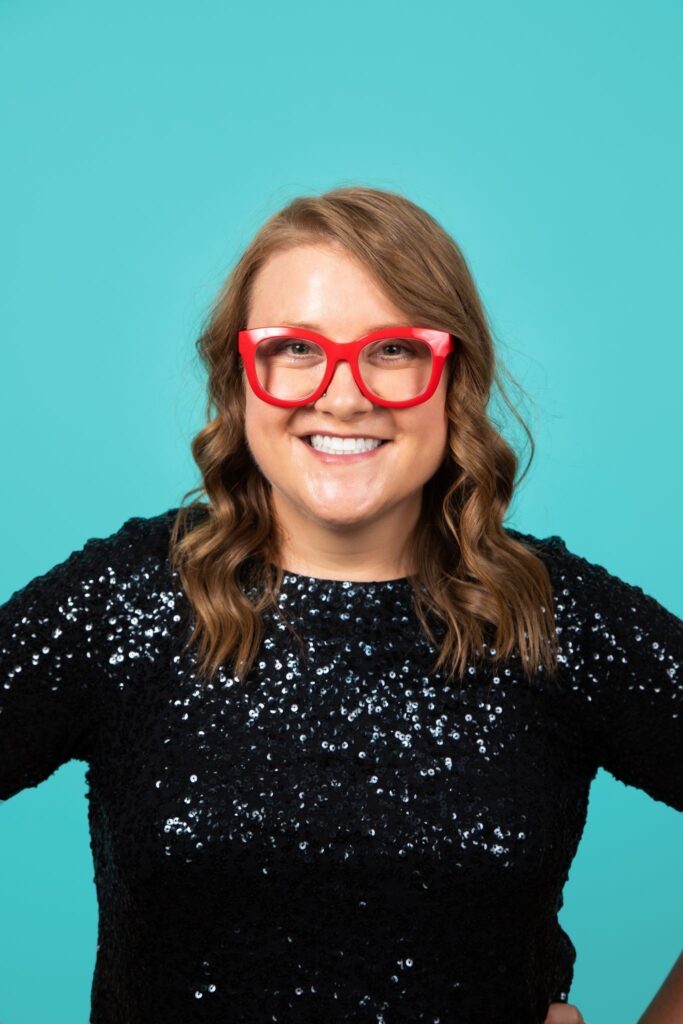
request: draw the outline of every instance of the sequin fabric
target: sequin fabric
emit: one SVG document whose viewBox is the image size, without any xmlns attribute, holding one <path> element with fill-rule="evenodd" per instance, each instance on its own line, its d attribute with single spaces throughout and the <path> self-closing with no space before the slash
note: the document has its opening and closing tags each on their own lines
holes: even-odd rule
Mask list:
<svg viewBox="0 0 683 1024">
<path fill-rule="evenodd" d="M 560 536 L 538 538 L 509 529 L 544 559 L 551 573 L 561 652 L 560 686 L 542 674 L 530 685 L 515 658 L 497 671 L 471 668 L 461 686 L 430 673 L 436 652 L 418 628 L 407 580 L 349 583 L 286 573 L 279 601 L 305 642 L 303 652 L 278 615 L 266 614 L 263 649 L 243 687 L 223 669 L 211 685 L 197 683 L 194 651 L 181 652 L 188 603 L 166 557 L 172 510 L 150 518 L 134 517 L 109 537 L 96 538 L 10 596 L 0 610 L 0 800 L 37 785 L 72 757 L 87 762 L 87 801 L 100 920 L 90 1024 L 398 1022 L 434 1024 L 543 1024 L 550 1001 L 568 1001 L 577 951 L 557 920 L 565 882 L 585 824 L 590 786 L 599 766 L 679 811 L 683 809 L 683 622 L 650 596 L 568 550 Z"/>
</svg>

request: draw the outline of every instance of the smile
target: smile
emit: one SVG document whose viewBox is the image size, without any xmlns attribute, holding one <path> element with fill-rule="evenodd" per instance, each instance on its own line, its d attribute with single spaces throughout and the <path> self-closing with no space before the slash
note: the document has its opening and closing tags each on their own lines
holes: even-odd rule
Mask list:
<svg viewBox="0 0 683 1024">
<path fill-rule="evenodd" d="M 352 463 L 357 461 L 370 459 L 377 456 L 380 451 L 392 442 L 388 441 L 384 441 L 375 447 L 369 450 L 343 451 L 336 452 L 328 450 L 320 450 L 313 447 L 308 438 L 297 438 L 312 455 L 324 462 L 339 463 L 343 462 Z"/>
</svg>

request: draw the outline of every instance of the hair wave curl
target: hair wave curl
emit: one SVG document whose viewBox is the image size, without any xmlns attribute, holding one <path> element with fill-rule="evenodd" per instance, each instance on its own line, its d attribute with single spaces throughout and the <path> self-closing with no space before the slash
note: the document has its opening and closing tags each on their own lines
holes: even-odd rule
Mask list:
<svg viewBox="0 0 683 1024">
<path fill-rule="evenodd" d="M 265 222 L 238 260 L 212 304 L 195 347 L 208 375 L 207 423 L 192 440 L 191 450 L 203 483 L 185 493 L 182 500 L 197 495 L 189 505 L 179 507 L 170 531 L 170 565 L 178 572 L 193 613 L 193 628 L 184 646 L 197 645 L 199 676 L 210 677 L 229 658 L 234 676 L 243 681 L 256 658 L 263 636 L 261 613 L 267 606 L 284 618 L 290 631 L 302 641 L 277 604 L 284 571 L 278 561 L 282 538 L 271 504 L 269 486 L 247 447 L 244 425 L 244 378 L 236 335 L 247 324 L 251 289 L 256 274 L 270 256 L 306 242 L 339 245 L 359 260 L 411 322 L 452 332 L 457 350 L 443 368 L 448 377 L 446 408 L 449 423 L 447 451 L 441 466 L 423 488 L 422 514 L 410 542 L 419 571 L 410 579 L 416 616 L 429 641 L 436 645 L 433 624 L 441 624 L 443 636 L 433 670 L 462 678 L 470 661 L 498 666 L 517 656 L 529 681 L 540 670 L 557 679 L 557 642 L 550 575 L 542 559 L 502 526 L 516 486 L 525 477 L 535 452 L 534 438 L 506 394 L 481 299 L 461 249 L 430 214 L 400 194 L 359 185 L 332 189 L 319 196 L 299 196 Z M 519 459 L 486 412 L 494 383 L 531 444 L 530 457 L 523 475 L 515 482 Z M 244 592 L 247 585 L 256 585 L 257 598 L 251 601 Z"/>
</svg>

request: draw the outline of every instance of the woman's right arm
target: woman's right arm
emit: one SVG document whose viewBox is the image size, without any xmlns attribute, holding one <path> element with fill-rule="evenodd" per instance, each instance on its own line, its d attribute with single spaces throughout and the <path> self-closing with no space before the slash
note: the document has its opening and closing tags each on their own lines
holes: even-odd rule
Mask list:
<svg viewBox="0 0 683 1024">
<path fill-rule="evenodd" d="M 97 722 L 98 642 L 103 627 L 103 598 L 106 586 L 106 539 L 92 539 L 62 562 L 15 591 L 0 608 L 0 801 L 6 800 L 24 788 L 33 787 L 48 778 L 59 766 L 73 758 L 88 760 Z"/>
</svg>

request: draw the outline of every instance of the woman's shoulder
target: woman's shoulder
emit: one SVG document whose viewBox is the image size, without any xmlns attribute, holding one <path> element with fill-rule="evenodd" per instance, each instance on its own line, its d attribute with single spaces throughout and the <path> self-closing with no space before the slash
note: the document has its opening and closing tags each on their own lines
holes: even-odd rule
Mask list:
<svg viewBox="0 0 683 1024">
<path fill-rule="evenodd" d="M 567 559 L 571 561 L 573 554 L 568 548 L 564 539 L 559 535 L 553 534 L 542 537 L 506 526 L 503 531 L 514 540 L 520 542 L 547 561 Z"/>
<path fill-rule="evenodd" d="M 167 568 L 172 530 L 180 511 L 186 514 L 184 531 L 195 525 L 205 513 L 205 506 L 194 505 L 183 508 L 175 506 L 151 515 L 136 515 L 126 518 L 114 531 L 92 536 L 70 557 L 84 566 L 107 565 L 111 570 L 137 572 L 157 566 L 161 568 Z"/>
<path fill-rule="evenodd" d="M 149 516 L 135 515 L 127 518 L 111 532 L 95 534 L 86 540 L 80 551 L 84 557 L 92 561 L 108 561 L 122 568 L 128 561 L 132 565 L 146 559 L 162 559 L 168 552 L 170 533 L 178 508 L 170 508 L 164 511 Z"/>
<path fill-rule="evenodd" d="M 539 557 L 547 568 L 560 610 L 585 614 L 601 607 L 609 606 L 610 602 L 628 603 L 634 596 L 643 594 L 642 588 L 634 584 L 630 584 L 599 562 L 590 560 L 568 545 L 564 538 L 557 534 L 543 536 L 527 533 L 506 527 L 505 532 Z"/>
<path fill-rule="evenodd" d="M 93 533 L 60 561 L 41 574 L 36 575 L 31 582 L 32 587 L 69 588 L 87 583 L 95 591 L 109 592 L 123 584 L 128 588 L 135 582 L 143 588 L 158 572 L 167 573 L 171 531 L 179 510 L 177 506 L 148 516 L 136 515 L 128 517 L 113 530 Z M 201 511 L 191 507 L 190 514 L 192 522 Z"/>
<path fill-rule="evenodd" d="M 540 536 L 505 527 L 505 532 L 514 539 L 522 543 L 542 559 L 552 576 L 568 582 L 585 585 L 607 586 L 611 583 L 624 583 L 618 576 L 609 571 L 604 565 L 596 561 L 592 561 L 580 554 L 573 546 L 569 546 L 563 537 L 557 534 Z"/>
<path fill-rule="evenodd" d="M 557 534 L 541 536 L 506 527 L 505 532 L 514 539 L 522 543 L 542 559 L 555 583 L 561 582 L 571 590 L 582 591 L 585 587 L 609 590 L 610 584 L 624 584 L 623 580 L 609 571 L 603 564 L 590 560 L 568 545 L 564 538 Z"/>
<path fill-rule="evenodd" d="M 92 537 L 87 543 L 94 543 L 104 547 L 133 548 L 152 551 L 157 550 L 161 551 L 166 549 L 173 525 L 181 512 L 186 514 L 188 527 L 195 525 L 206 513 L 206 505 L 191 505 L 183 508 L 175 506 L 149 516 L 135 515 L 128 518 L 112 532 L 103 536 Z"/>
<path fill-rule="evenodd" d="M 592 560 L 579 553 L 558 534 L 541 537 L 506 528 L 507 533 L 527 546 L 540 557 L 548 569 L 559 610 L 585 620 L 594 634 L 597 623 L 604 626 L 608 623 L 612 630 L 638 634 L 647 623 L 656 629 L 676 636 L 679 649 L 682 640 L 683 622 L 639 583 L 626 579 L 626 574 L 602 563 L 608 559 Z"/>
</svg>

